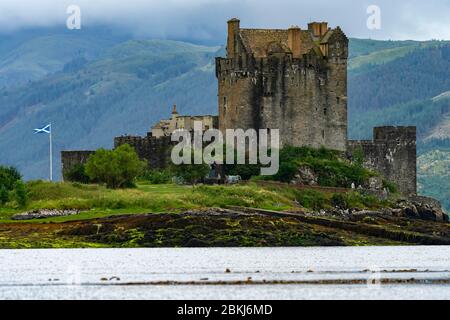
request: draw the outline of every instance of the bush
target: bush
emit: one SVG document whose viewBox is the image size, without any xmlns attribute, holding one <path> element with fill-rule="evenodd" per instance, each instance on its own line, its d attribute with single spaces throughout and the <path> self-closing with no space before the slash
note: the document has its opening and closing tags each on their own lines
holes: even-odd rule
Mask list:
<svg viewBox="0 0 450 320">
<path fill-rule="evenodd" d="M 389 181 L 385 180 L 383 180 L 383 188 L 386 188 L 390 193 L 394 194 L 398 192 L 398 190 L 397 186 L 393 183 Z"/>
<path fill-rule="evenodd" d="M 0 166 L 0 187 L 4 187 L 6 190 L 10 191 L 14 189 L 16 182 L 21 180 L 22 178 L 21 174 L 19 172 L 16 168 L 12 167 L 8 167 Z"/>
<path fill-rule="evenodd" d="M 352 163 L 348 161 L 341 156 L 340 152 L 324 148 L 316 149 L 308 147 L 295 147 L 287 146 L 280 150 L 280 167 L 279 172 L 275 175 L 266 179 L 290 183 L 292 181 L 301 166 L 308 166 L 317 176 L 319 185 L 329 187 L 342 187 L 349 188 L 353 182 L 357 185 L 364 185 L 375 173 L 363 168 L 360 162 Z"/>
<path fill-rule="evenodd" d="M 278 173 L 274 176 L 271 178 L 277 181 L 288 183 L 290 183 L 294 178 L 298 170 L 298 166 L 294 163 L 290 162 L 284 162 L 280 164 L 280 165 Z"/>
<path fill-rule="evenodd" d="M 24 207 L 27 205 L 28 199 L 27 191 L 25 185 L 22 181 L 17 181 L 14 190 L 14 196 L 17 203 L 20 207 Z"/>
<path fill-rule="evenodd" d="M 327 203 L 329 203 L 324 193 L 318 191 L 310 190 L 303 190 L 296 193 L 296 199 L 298 202 L 302 207 L 317 210 L 323 209 L 327 207 Z"/>
<path fill-rule="evenodd" d="M 10 201 L 10 196 L 12 191 L 16 190 L 17 187 L 20 183 L 23 187 L 25 189 L 22 182 L 22 177 L 18 170 L 14 167 L 10 167 L 0 166 L 0 204 L 3 205 Z M 26 191 L 24 196 L 25 201 L 26 203 Z"/>
<path fill-rule="evenodd" d="M 347 209 L 348 207 L 347 197 L 342 194 L 333 194 L 332 198 L 331 199 L 332 206 L 338 208 L 343 209 Z"/>
<path fill-rule="evenodd" d="M 226 165 L 226 173 L 227 175 L 236 176 L 240 176 L 244 180 L 250 180 L 252 177 L 260 175 L 261 166 L 257 165 Z"/>
<path fill-rule="evenodd" d="M 106 184 L 107 187 L 112 189 L 132 187 L 134 184 L 136 177 L 140 175 L 146 166 L 146 162 L 140 160 L 134 149 L 130 145 L 125 144 L 113 150 L 100 149 L 90 156 L 88 161 L 85 167 L 85 171 L 91 180 Z"/>
<path fill-rule="evenodd" d="M 85 165 L 80 164 L 76 164 L 72 169 L 68 171 L 67 176 L 67 180 L 73 182 L 77 182 L 85 184 L 87 184 L 91 181 L 85 170 Z"/>
<path fill-rule="evenodd" d="M 170 183 L 173 175 L 170 171 L 171 170 L 147 170 L 141 175 L 140 179 L 141 179 L 150 183 L 151 184 L 165 184 Z"/>
<path fill-rule="evenodd" d="M 4 186 L 0 186 L 0 205 L 2 205 L 6 204 L 9 200 L 9 193 Z"/>
<path fill-rule="evenodd" d="M 205 164 L 195 165 L 197 164 L 183 164 L 179 165 L 172 165 L 172 171 L 176 177 L 180 178 L 186 183 L 194 185 L 197 183 L 202 181 L 208 174 L 210 170 L 209 165 Z"/>
</svg>

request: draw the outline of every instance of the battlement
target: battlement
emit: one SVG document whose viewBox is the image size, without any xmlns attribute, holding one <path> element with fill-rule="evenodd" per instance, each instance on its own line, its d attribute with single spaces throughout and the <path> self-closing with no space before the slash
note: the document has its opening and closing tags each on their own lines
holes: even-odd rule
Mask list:
<svg viewBox="0 0 450 320">
<path fill-rule="evenodd" d="M 399 142 L 406 143 L 415 143 L 417 134 L 416 131 L 416 127 L 411 126 L 407 127 L 402 127 L 387 126 L 383 127 L 378 127 L 374 128 L 374 141 L 387 141 L 391 143 L 395 143 Z"/>
</svg>

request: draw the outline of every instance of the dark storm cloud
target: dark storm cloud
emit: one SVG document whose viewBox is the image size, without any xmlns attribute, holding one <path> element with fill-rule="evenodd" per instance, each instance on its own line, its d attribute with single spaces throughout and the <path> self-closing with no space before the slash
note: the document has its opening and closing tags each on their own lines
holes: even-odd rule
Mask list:
<svg viewBox="0 0 450 320">
<path fill-rule="evenodd" d="M 225 36 L 225 21 L 231 17 L 240 17 L 243 27 L 258 27 L 285 28 L 295 24 L 304 28 L 310 20 L 327 20 L 334 26 L 339 25 L 352 37 L 359 37 L 381 39 L 450 39 L 450 0 L 440 0 L 423 1 L 415 0 L 318 0 L 312 1 L 294 0 L 88 0 L 0 0 L 0 28 L 5 32 L 25 27 L 65 25 L 67 7 L 72 4 L 79 5 L 82 11 L 82 25 L 105 24 L 121 26 L 141 36 L 164 38 L 181 38 L 201 40 L 220 39 Z M 365 26 L 368 15 L 366 11 L 369 5 L 377 5 L 381 8 L 382 26 L 381 30 L 370 30 Z"/>
</svg>

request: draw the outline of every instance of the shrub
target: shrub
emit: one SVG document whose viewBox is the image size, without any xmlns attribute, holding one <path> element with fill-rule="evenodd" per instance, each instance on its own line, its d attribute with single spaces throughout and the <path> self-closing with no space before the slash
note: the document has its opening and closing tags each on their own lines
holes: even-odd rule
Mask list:
<svg viewBox="0 0 450 320">
<path fill-rule="evenodd" d="M 85 167 L 85 171 L 91 180 L 106 184 L 107 187 L 113 189 L 130 187 L 134 186 L 135 178 L 140 175 L 146 166 L 145 162 L 140 160 L 134 149 L 130 145 L 125 144 L 113 150 L 100 149 L 90 156 L 88 161 Z"/>
<path fill-rule="evenodd" d="M 14 196 L 17 203 L 20 207 L 24 207 L 27 205 L 28 199 L 27 191 L 25 185 L 21 180 L 17 181 L 14 190 Z"/>
<path fill-rule="evenodd" d="M 172 165 L 172 171 L 175 176 L 180 178 L 186 183 L 194 185 L 199 182 L 203 180 L 208 174 L 210 170 L 209 165 L 205 164 L 195 165 L 197 164 L 182 164 L 180 165 Z"/>
<path fill-rule="evenodd" d="M 3 205 L 12 199 L 10 199 L 11 192 L 15 190 L 20 183 L 25 189 L 22 182 L 22 177 L 19 171 L 15 167 L 10 167 L 0 166 L 0 204 Z M 26 200 L 26 191 L 24 197 Z"/>
<path fill-rule="evenodd" d="M 147 170 L 141 175 L 140 179 L 141 179 L 150 183 L 151 184 L 165 184 L 170 183 L 173 175 L 170 171 L 171 170 Z"/>
<path fill-rule="evenodd" d="M 284 162 L 280 164 L 280 165 L 278 173 L 274 176 L 271 178 L 277 181 L 279 181 L 289 183 L 293 180 L 298 170 L 298 166 L 294 163 L 290 162 Z"/>
<path fill-rule="evenodd" d="M 0 186 L 2 186 L 7 190 L 13 190 L 15 186 L 16 182 L 22 179 L 21 175 L 17 169 L 13 167 L 10 167 L 0 166 Z"/>
<path fill-rule="evenodd" d="M 298 202 L 302 207 L 317 210 L 323 209 L 327 207 L 327 203 L 329 203 L 324 193 L 318 191 L 310 190 L 303 190 L 296 193 L 296 199 Z"/>
<path fill-rule="evenodd" d="M 226 173 L 229 175 L 236 176 L 240 176 L 244 180 L 250 180 L 252 177 L 257 176 L 260 174 L 261 167 L 258 165 L 229 165 L 226 169 Z"/>
<path fill-rule="evenodd" d="M 76 164 L 72 169 L 68 171 L 67 176 L 67 180 L 73 182 L 77 182 L 85 184 L 87 184 L 91 181 L 85 170 L 85 165 L 80 164 Z"/>
<path fill-rule="evenodd" d="M 331 201 L 332 206 L 335 207 L 343 209 L 347 209 L 348 207 L 347 197 L 342 194 L 333 194 Z"/>
<path fill-rule="evenodd" d="M 324 148 L 316 149 L 308 147 L 295 147 L 287 146 L 280 150 L 280 167 L 279 172 L 275 175 L 266 179 L 290 183 L 301 166 L 308 166 L 317 176 L 319 185 L 330 187 L 344 187 L 349 188 L 353 182 L 357 185 L 364 185 L 367 180 L 376 174 L 362 167 L 361 162 L 353 163 L 349 162 L 341 156 L 340 152 Z"/>
<path fill-rule="evenodd" d="M 394 194 L 398 192 L 398 190 L 397 186 L 393 183 L 389 181 L 385 180 L 383 180 L 383 188 L 386 188 L 390 193 Z"/>
<path fill-rule="evenodd" d="M 9 200 L 9 193 L 7 189 L 2 185 L 0 187 L 0 205 L 2 205 L 6 204 Z"/>
</svg>

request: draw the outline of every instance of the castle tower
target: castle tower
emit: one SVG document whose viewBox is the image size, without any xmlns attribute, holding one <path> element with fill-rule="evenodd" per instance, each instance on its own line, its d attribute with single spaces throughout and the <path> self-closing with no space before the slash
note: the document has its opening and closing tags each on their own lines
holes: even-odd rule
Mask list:
<svg viewBox="0 0 450 320">
<path fill-rule="evenodd" d="M 219 122 L 221 130 L 240 128 L 246 130 L 251 128 L 258 129 L 280 129 L 281 145 L 324 147 L 337 150 L 346 150 L 347 132 L 347 73 L 348 39 L 340 28 L 330 29 L 327 23 L 311 23 L 306 31 L 294 26 L 286 30 L 254 29 L 242 29 L 238 19 L 231 19 L 228 24 L 227 58 L 216 58 L 216 72 L 219 88 Z"/>
</svg>

